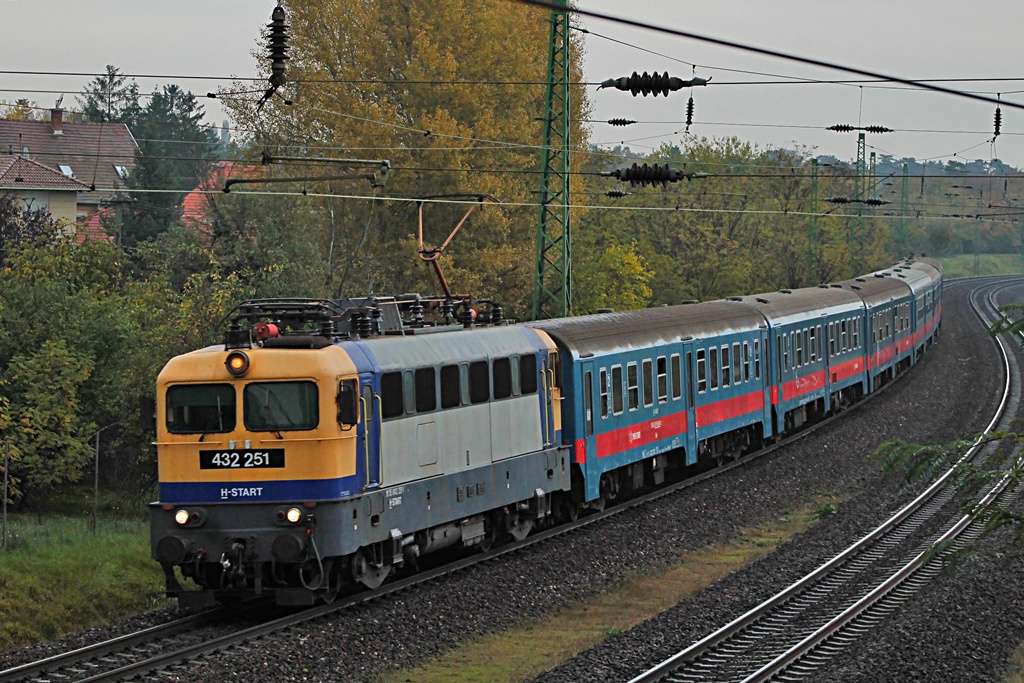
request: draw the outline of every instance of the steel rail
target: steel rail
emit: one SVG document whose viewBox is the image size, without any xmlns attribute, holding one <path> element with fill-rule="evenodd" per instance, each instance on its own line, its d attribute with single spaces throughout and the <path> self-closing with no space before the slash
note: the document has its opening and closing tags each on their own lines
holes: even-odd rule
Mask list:
<svg viewBox="0 0 1024 683">
<path fill-rule="evenodd" d="M 801 593 L 879 540 L 910 517 L 944 489 L 955 472 L 956 466 L 974 456 L 984 443 L 984 436 L 980 435 L 965 454 L 946 472 L 913 500 L 871 532 L 837 555 L 788 587 L 699 641 L 630 680 L 629 683 L 652 683 L 660 680 L 682 666 L 739 634 L 794 596 Z M 989 432 L 1001 420 L 1011 396 L 1011 367 L 1003 339 L 996 339 L 1001 354 L 1004 379 L 1000 402 L 992 419 L 984 431 Z M 772 667 L 771 677 L 802 656 L 791 654 L 799 645 L 762 668 L 762 672 Z M 800 642 L 812 647 L 826 639 L 826 634 L 812 641 L 812 637 L 821 633 L 824 627 Z M 987 322 L 971 296 L 971 305 L 980 321 Z M 950 284 L 972 284 L 973 280 L 963 279 Z M 750 677 L 743 681 L 766 680 Z M 927 550 L 918 557 L 926 555 Z M 907 570 L 908 565 L 899 572 Z"/>
</svg>

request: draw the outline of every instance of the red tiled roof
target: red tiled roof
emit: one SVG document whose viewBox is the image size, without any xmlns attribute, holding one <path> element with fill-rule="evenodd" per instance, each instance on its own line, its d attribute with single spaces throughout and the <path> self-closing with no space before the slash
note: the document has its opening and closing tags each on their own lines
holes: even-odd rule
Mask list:
<svg viewBox="0 0 1024 683">
<path fill-rule="evenodd" d="M 233 162 L 221 161 L 216 163 L 210 175 L 201 185 L 185 196 L 182 205 L 182 213 L 181 220 L 188 227 L 208 235 L 210 231 L 210 222 L 205 218 L 210 208 L 209 191 L 218 192 L 222 190 L 225 181 L 232 176 L 249 178 L 258 176 L 262 171 L 263 167 L 237 164 Z"/>
<path fill-rule="evenodd" d="M 0 190 L 61 190 L 79 192 L 90 190 L 87 185 L 56 170 L 48 167 L 36 161 L 15 154 L 11 155 L 0 156 Z"/>
<path fill-rule="evenodd" d="M 104 229 L 104 223 L 115 219 L 115 210 L 111 207 L 104 207 L 92 213 L 87 220 L 78 223 L 76 227 L 76 244 L 82 244 L 86 239 L 91 239 L 107 241 L 114 241 L 114 237 L 106 233 Z"/>
<path fill-rule="evenodd" d="M 50 122 L 0 120 L 0 153 L 26 154 L 30 157 L 54 169 L 62 165 L 70 166 L 75 178 L 103 190 L 125 186 L 115 168 L 116 164 L 130 170 L 134 166 L 136 143 L 126 125 L 109 123 L 86 123 L 62 122 L 62 134 L 56 136 Z M 116 192 L 95 192 L 96 200 L 111 198 Z M 80 198 L 88 202 L 91 195 Z"/>
</svg>

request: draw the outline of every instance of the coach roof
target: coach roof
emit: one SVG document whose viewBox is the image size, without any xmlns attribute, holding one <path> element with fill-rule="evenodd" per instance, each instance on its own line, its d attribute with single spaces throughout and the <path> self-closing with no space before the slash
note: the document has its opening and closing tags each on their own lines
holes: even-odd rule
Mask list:
<svg viewBox="0 0 1024 683">
<path fill-rule="evenodd" d="M 525 324 L 544 330 L 579 356 L 600 355 L 627 350 L 640 349 L 679 342 L 688 338 L 698 339 L 767 327 L 764 318 L 753 308 L 729 302 L 714 301 L 704 303 L 670 306 L 532 322 Z"/>
</svg>

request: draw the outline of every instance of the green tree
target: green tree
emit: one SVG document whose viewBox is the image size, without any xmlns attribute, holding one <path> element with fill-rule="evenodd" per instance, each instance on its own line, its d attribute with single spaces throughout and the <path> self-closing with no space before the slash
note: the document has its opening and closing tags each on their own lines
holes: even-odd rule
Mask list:
<svg viewBox="0 0 1024 683">
<path fill-rule="evenodd" d="M 125 215 L 122 234 L 124 243 L 129 246 L 155 239 L 180 218 L 182 201 L 186 192 L 199 186 L 209 176 L 212 160 L 219 150 L 217 138 L 211 127 L 202 123 L 203 109 L 191 92 L 183 91 L 176 85 L 168 85 L 155 92 L 138 114 L 132 132 L 138 143 L 134 168 L 127 179 L 133 201 Z M 178 190 L 182 192 L 151 193 L 144 190 Z"/>
<path fill-rule="evenodd" d="M 19 200 L 11 194 L 2 194 L 0 198 L 0 267 L 6 262 L 8 253 L 12 249 L 23 243 L 41 244 L 46 243 L 56 243 L 62 237 L 61 224 L 53 221 L 47 209 L 34 209 L 22 206 Z"/>
<path fill-rule="evenodd" d="M 36 102 L 31 101 L 27 98 L 19 98 L 13 102 L 8 102 L 5 100 L 0 100 L 0 119 L 23 121 L 34 121 L 41 120 L 41 113 Z"/>
<path fill-rule="evenodd" d="M 89 360 L 69 350 L 63 340 L 47 340 L 37 351 L 12 357 L 0 383 L 11 402 L 9 424 L 2 434 L 14 445 L 18 458 L 12 465 L 12 475 L 20 480 L 19 494 L 34 493 L 43 497 L 63 483 L 78 481 L 91 453 L 84 440 L 94 425 L 84 422 L 80 413 L 81 389 L 93 370 Z"/>
<path fill-rule="evenodd" d="M 77 99 L 80 112 L 79 116 L 86 122 L 104 122 L 125 123 L 131 127 L 136 121 L 142 110 L 139 100 L 139 91 L 137 83 L 134 79 L 129 81 L 116 66 L 107 65 L 105 75 L 94 78 L 83 90 Z"/>
</svg>

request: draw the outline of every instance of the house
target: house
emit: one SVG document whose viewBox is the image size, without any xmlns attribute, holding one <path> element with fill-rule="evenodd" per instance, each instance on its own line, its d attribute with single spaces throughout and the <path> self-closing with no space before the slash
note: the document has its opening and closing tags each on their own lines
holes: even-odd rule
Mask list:
<svg viewBox="0 0 1024 683">
<path fill-rule="evenodd" d="M 208 178 L 186 196 L 183 201 L 181 220 L 186 227 L 196 232 L 208 241 L 213 237 L 213 222 L 209 215 L 212 211 L 212 203 L 211 196 L 220 196 L 227 180 L 233 177 L 256 178 L 264 175 L 266 171 L 265 167 L 240 164 L 229 161 L 218 161 L 214 165 Z"/>
<path fill-rule="evenodd" d="M 86 187 L 78 193 L 74 218 L 85 222 L 102 206 L 110 205 L 125 199 L 125 179 L 134 166 L 136 143 L 126 124 L 105 123 L 81 123 L 64 121 L 64 111 L 60 107 L 51 109 L 49 121 L 30 121 L 0 120 L 0 155 L 19 155 L 38 162 L 82 183 Z"/>
<path fill-rule="evenodd" d="M 89 186 L 65 174 L 19 154 L 0 155 L 0 194 L 10 194 L 16 197 L 25 208 L 48 210 L 52 218 L 72 227 L 76 221 L 79 193 L 89 192 Z"/>
</svg>

